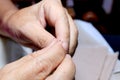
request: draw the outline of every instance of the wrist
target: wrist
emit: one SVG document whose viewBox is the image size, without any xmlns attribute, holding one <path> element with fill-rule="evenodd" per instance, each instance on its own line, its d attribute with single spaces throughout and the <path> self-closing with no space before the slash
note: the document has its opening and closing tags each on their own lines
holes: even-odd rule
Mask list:
<svg viewBox="0 0 120 80">
<path fill-rule="evenodd" d="M 1 19 L 1 21 L 4 23 L 2 24 L 6 24 L 6 23 L 11 16 L 19 10 L 17 9 L 13 9 L 15 10 L 10 10 L 5 13 Z"/>
<path fill-rule="evenodd" d="M 8 34 L 6 33 L 6 29 L 8 25 L 8 21 L 11 16 L 15 13 L 17 13 L 15 12 L 19 10 L 15 9 L 13 10 L 9 10 L 2 15 L 2 17 L 0 17 L 0 35 L 2 35 L 8 37 Z"/>
<path fill-rule="evenodd" d="M 8 23 L 9 18 L 17 11 L 18 11 L 18 8 L 10 1 L 12 0 L 0 0 L 0 35 L 6 36 L 7 32 L 5 32 L 9 29 L 7 29 Z"/>
</svg>

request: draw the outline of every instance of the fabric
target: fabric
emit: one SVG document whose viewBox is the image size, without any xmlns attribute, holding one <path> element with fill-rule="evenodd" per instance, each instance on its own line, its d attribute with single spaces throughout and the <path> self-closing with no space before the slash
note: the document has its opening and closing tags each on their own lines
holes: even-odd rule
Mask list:
<svg viewBox="0 0 120 80">
<path fill-rule="evenodd" d="M 120 61 L 117 61 L 116 65 L 113 72 L 110 80 L 120 80 Z"/>
<path fill-rule="evenodd" d="M 114 70 L 115 67 L 117 62 L 115 62 L 119 59 L 117 58 L 118 56 L 118 52 L 115 53 L 107 42 L 100 33 L 96 30 L 92 24 L 81 20 L 75 20 L 75 22 L 78 28 L 79 32 L 78 43 L 80 45 L 78 45 L 74 55 L 73 58 L 74 61 L 76 66 L 76 73 L 75 80 L 109 80 L 113 74 Z"/>
<path fill-rule="evenodd" d="M 104 46 L 106 46 L 111 53 L 115 52 L 113 50 L 108 43 L 97 29 L 90 23 L 82 20 L 76 20 L 78 19 L 74 20 L 75 23 L 79 31 L 78 40 L 80 45 L 83 46 L 88 45 L 92 47 L 93 46 L 99 45 Z"/>
<path fill-rule="evenodd" d="M 108 54 L 108 51 L 106 47 L 102 46 L 96 46 L 90 47 L 92 46 L 86 46 L 82 47 L 78 46 L 75 54 L 73 57 L 74 62 L 76 66 L 76 73 L 75 80 L 109 80 L 111 77 L 111 75 L 113 71 L 114 67 L 116 63 L 118 54 L 117 53 L 115 54 Z"/>
<path fill-rule="evenodd" d="M 21 58 L 22 57 L 28 54 L 32 53 L 32 49 L 21 45 L 10 39 L 6 38 L 4 38 L 0 36 L 0 69 L 2 67 L 6 64 L 14 61 Z"/>
</svg>

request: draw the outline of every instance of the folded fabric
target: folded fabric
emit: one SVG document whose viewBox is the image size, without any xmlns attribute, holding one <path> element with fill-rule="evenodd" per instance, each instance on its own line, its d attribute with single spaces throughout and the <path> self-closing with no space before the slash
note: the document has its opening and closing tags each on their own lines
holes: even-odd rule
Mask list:
<svg viewBox="0 0 120 80">
<path fill-rule="evenodd" d="M 79 32 L 78 41 L 78 45 L 75 53 L 73 57 L 73 59 L 75 63 L 76 67 L 76 71 L 75 80 L 110 80 L 111 76 L 113 79 L 112 75 L 114 74 L 114 69 L 115 71 L 116 67 L 117 62 L 116 62 L 118 59 L 118 52 L 114 53 L 113 49 L 110 46 L 104 38 L 96 28 L 95 30 L 95 27 L 90 23 L 80 20 L 75 20 L 76 25 L 78 28 Z M 118 69 L 120 69 L 119 67 Z"/>
<path fill-rule="evenodd" d="M 90 45 L 94 46 L 95 44 L 95 46 L 98 45 L 106 46 L 109 51 L 113 53 L 114 52 L 110 45 L 108 43 L 104 38 L 100 32 L 90 23 L 82 20 L 76 20 L 78 19 L 74 20 L 75 23 L 78 29 L 79 33 L 78 39 L 79 43 L 81 46 Z"/>
<path fill-rule="evenodd" d="M 113 72 L 110 80 L 120 80 L 120 59 L 119 61 L 118 59 Z"/>
<path fill-rule="evenodd" d="M 96 46 L 83 46 L 85 47 L 78 46 L 75 53 L 73 57 L 74 62 L 76 66 L 76 73 L 75 80 L 108 80 L 110 79 L 114 69 L 116 62 L 117 61 L 118 53 L 112 54 L 107 54 L 109 53 L 108 49 L 104 46 L 99 46 L 100 45 Z"/>
</svg>

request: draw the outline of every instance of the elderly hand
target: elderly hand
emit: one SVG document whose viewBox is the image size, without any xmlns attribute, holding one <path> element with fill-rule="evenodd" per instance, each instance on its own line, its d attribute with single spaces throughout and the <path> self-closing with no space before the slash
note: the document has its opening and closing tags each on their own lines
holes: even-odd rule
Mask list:
<svg viewBox="0 0 120 80">
<path fill-rule="evenodd" d="M 14 12 L 13 14 L 9 15 L 6 14 L 6 16 L 3 22 L 2 28 L 1 28 L 4 33 L 5 34 L 9 37 L 18 42 L 35 49 L 39 49 L 44 48 L 50 44 L 53 40 L 54 39 L 56 38 L 61 41 L 63 46 L 65 50 L 69 50 L 69 53 L 73 53 L 76 47 L 77 43 L 77 38 L 78 34 L 77 29 L 72 19 L 68 14 L 64 7 L 62 5 L 60 0 L 43 0 L 38 3 L 33 5 L 19 10 Z M 55 34 L 53 36 L 52 32 L 47 31 L 46 28 L 52 29 L 54 30 Z M 49 25 L 52 27 L 47 27 L 47 25 Z"/>
<path fill-rule="evenodd" d="M 16 61 L 9 64 L 8 64 L 0 70 L 0 80 L 72 80 L 75 74 L 75 66 L 73 62 L 72 61 L 71 57 L 68 55 L 66 55 L 66 52 L 61 45 L 61 42 L 55 41 L 53 41 L 50 45 L 43 49 L 35 52 L 29 55 L 25 56 L 19 60 Z"/>
</svg>

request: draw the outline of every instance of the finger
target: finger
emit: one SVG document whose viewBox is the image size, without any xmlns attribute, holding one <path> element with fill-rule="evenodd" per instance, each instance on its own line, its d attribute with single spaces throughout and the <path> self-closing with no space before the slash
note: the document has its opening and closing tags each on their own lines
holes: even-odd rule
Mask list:
<svg viewBox="0 0 120 80">
<path fill-rule="evenodd" d="M 46 78 L 56 67 L 60 64 L 64 57 L 66 53 L 66 52 L 61 45 L 61 42 L 55 41 L 53 43 L 46 48 L 41 51 L 38 51 L 33 54 L 30 54 L 28 57 L 30 58 L 31 56 L 31 60 L 27 62 L 25 66 L 24 65 L 21 67 L 26 68 L 24 67 L 28 66 L 28 69 L 24 70 L 27 71 L 27 74 L 33 76 L 31 75 L 36 75 L 35 80 L 42 80 Z M 41 54 L 41 52 L 43 53 L 45 54 Z"/>
<path fill-rule="evenodd" d="M 34 21 L 31 22 L 33 23 L 30 23 L 27 25 L 23 27 L 22 27 L 20 31 L 21 31 L 21 34 L 24 34 L 25 38 L 26 39 L 22 38 L 23 40 L 22 41 L 24 42 L 21 42 L 22 44 L 30 46 L 31 44 L 33 48 L 34 45 L 35 49 L 38 49 L 43 48 L 47 46 L 53 41 L 55 37 L 44 29 L 42 26 L 42 24 L 41 26 L 39 22 L 37 22 L 37 20 Z M 27 41 L 28 40 L 30 41 Z"/>
<path fill-rule="evenodd" d="M 55 31 L 57 38 L 58 39 L 62 41 L 63 43 L 62 42 L 63 47 L 67 50 L 69 49 L 69 44 L 70 36 L 70 32 L 68 20 L 66 14 L 65 13 L 59 17 L 56 17 L 59 19 L 56 20 L 55 27 Z M 61 11 L 62 11 L 62 10 L 61 9 Z"/>
<path fill-rule="evenodd" d="M 48 79 L 45 80 L 73 80 L 73 79 L 75 75 L 75 66 L 70 56 L 71 55 L 66 55 L 66 57 L 65 58 L 56 70 L 53 74 L 46 78 Z"/>
<path fill-rule="evenodd" d="M 69 21 L 70 27 L 70 39 L 69 52 L 71 55 L 74 53 L 77 46 L 78 40 L 78 30 L 74 22 L 71 17 L 68 13 L 66 10 L 66 13 Z"/>
<path fill-rule="evenodd" d="M 55 30 L 55 34 L 57 38 L 58 39 L 62 41 L 63 43 L 62 44 L 65 49 L 68 50 L 69 45 L 70 33 L 69 29 L 69 25 L 66 13 L 63 7 L 60 2 L 61 1 L 52 0 L 48 2 L 50 3 L 48 4 L 49 3 L 44 3 L 46 4 L 44 8 L 45 12 L 45 16 L 49 24 L 50 23 L 53 27 L 54 25 Z M 52 5 L 53 4 L 55 5 Z"/>
</svg>

